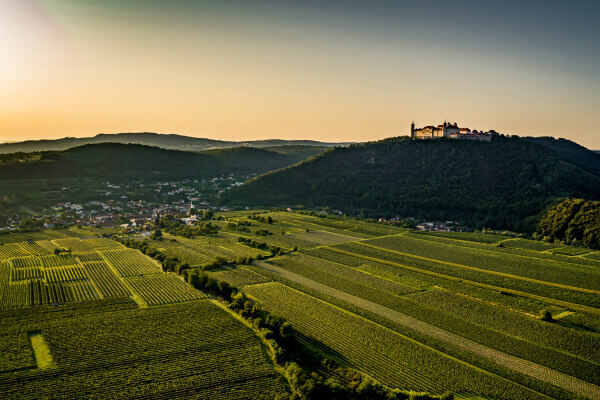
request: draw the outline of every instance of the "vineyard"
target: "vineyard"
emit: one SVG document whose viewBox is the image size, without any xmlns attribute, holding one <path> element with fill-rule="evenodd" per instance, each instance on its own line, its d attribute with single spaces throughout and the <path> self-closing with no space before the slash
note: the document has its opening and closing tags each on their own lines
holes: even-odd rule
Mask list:
<svg viewBox="0 0 600 400">
<path fill-rule="evenodd" d="M 218 233 L 188 239 L 164 233 L 162 240 L 145 239 L 153 248 L 194 268 L 221 259 L 221 265 L 206 271 L 206 277 L 235 286 L 266 310 L 291 322 L 299 339 L 332 358 L 394 388 L 439 393 L 451 389 L 459 398 L 579 400 L 600 398 L 600 257 L 592 250 L 497 234 L 464 232 L 418 232 L 394 226 L 334 216 L 279 211 L 254 214 L 247 212 L 221 213 Z M 71 236 L 53 237 L 44 232 L 0 245 L 0 317 L 8 323 L 0 325 L 0 392 L 3 398 L 132 398 L 205 398 L 210 399 L 273 398 L 287 391 L 252 332 L 211 303 L 210 299 L 173 273 L 164 273 L 158 261 L 107 238 L 80 238 L 74 230 Z M 39 332 L 52 354 L 53 368 L 43 369 L 36 364 L 28 337 L 31 332 Z M 283 251 L 274 254 L 244 245 L 253 242 L 279 246 Z M 245 257 L 256 258 L 250 265 Z"/>
<path fill-rule="evenodd" d="M 290 321 L 301 334 L 320 342 L 344 360 L 385 383 L 410 389 L 436 391 L 440 382 L 458 392 L 474 393 L 494 398 L 597 398 L 600 394 L 600 275 L 600 265 L 592 251 L 496 234 L 459 232 L 413 232 L 406 229 L 341 218 L 321 217 L 289 212 L 271 212 L 260 215 L 273 218 L 273 231 L 287 232 L 260 239 L 299 251 L 255 263 L 248 269 L 278 283 L 259 281 L 240 282 L 244 292 L 259 300 L 266 308 Z M 477 356 L 460 344 L 463 339 L 482 347 Z M 404 318 L 412 318 L 424 324 L 422 329 L 399 323 Z M 539 319 L 542 311 L 556 317 L 550 321 Z M 237 216 L 235 221 L 243 221 L 245 217 Z"/>
<path fill-rule="evenodd" d="M 77 398 L 190 398 L 207 399 L 272 398 L 285 392 L 285 387 L 277 378 L 277 374 L 269 363 L 253 333 L 223 311 L 205 300 L 143 309 L 115 309 L 109 306 L 104 313 L 102 307 L 90 309 L 78 308 L 58 312 L 46 309 L 10 316 L 11 324 L 0 326 L 0 391 L 3 399 Z M 48 345 L 55 367 L 48 369 L 36 369 L 27 338 L 27 331 L 38 330 Z"/>
<path fill-rule="evenodd" d="M 352 364 L 363 370 L 368 371 L 389 385 L 419 391 L 441 392 L 445 388 L 475 392 L 488 396 L 508 399 L 543 398 L 516 385 L 506 384 L 503 380 L 480 371 L 441 353 L 381 326 L 277 283 L 267 283 L 244 288 L 245 292 L 261 301 L 264 306 L 272 312 L 285 318 L 303 333 L 318 340 L 338 353 Z"/>
<path fill-rule="evenodd" d="M 135 250 L 125 249 L 121 250 L 101 251 L 100 253 L 105 260 L 116 269 L 119 275 L 124 277 L 160 273 L 161 271 L 160 267 L 154 261 Z"/>
<path fill-rule="evenodd" d="M 185 283 L 175 275 L 171 274 L 165 275 L 161 274 L 147 276 L 126 278 L 127 281 L 148 305 L 157 305 L 196 300 L 204 298 L 201 293 Z"/>
<path fill-rule="evenodd" d="M 129 249 L 114 241 L 104 238 L 95 238 L 81 239 L 74 237 L 35 242 L 7 243 L 0 245 L 1 252 L 0 283 L 0 309 L 9 309 L 40 305 L 55 305 L 101 299 L 127 297 L 139 300 L 145 306 L 151 306 L 195 300 L 203 297 L 175 276 L 163 273 L 161 268 L 155 261 L 135 250 Z M 53 254 L 53 249 L 67 249 L 71 251 L 67 253 Z"/>
</svg>

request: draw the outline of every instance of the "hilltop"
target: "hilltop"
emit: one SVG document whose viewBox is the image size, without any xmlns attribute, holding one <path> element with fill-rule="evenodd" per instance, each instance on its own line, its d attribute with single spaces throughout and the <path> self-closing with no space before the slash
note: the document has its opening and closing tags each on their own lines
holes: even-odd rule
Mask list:
<svg viewBox="0 0 600 400">
<path fill-rule="evenodd" d="M 139 144 L 174 150 L 195 151 L 200 151 L 209 149 L 239 147 L 257 147 L 262 148 L 274 146 L 302 146 L 331 147 L 350 143 L 331 143 L 308 140 L 287 140 L 275 139 L 248 141 L 226 141 L 173 134 L 162 134 L 150 132 L 133 133 L 99 134 L 95 136 L 82 138 L 67 137 L 59 139 L 43 140 L 31 140 L 20 142 L 0 143 L 0 154 L 18 152 L 58 151 L 89 144 L 108 143 Z"/>
<path fill-rule="evenodd" d="M 233 205 L 280 206 L 327 206 L 365 214 L 390 216 L 397 215 L 446 220 L 460 220 L 472 226 L 484 226 L 532 231 L 540 213 L 556 198 L 571 196 L 592 199 L 600 198 L 600 155 L 570 142 L 499 136 L 489 142 L 461 141 L 447 139 L 429 140 L 416 140 L 400 137 L 332 149 L 300 164 L 254 178 L 241 187 L 233 189 L 223 194 L 222 203 Z"/>
</svg>

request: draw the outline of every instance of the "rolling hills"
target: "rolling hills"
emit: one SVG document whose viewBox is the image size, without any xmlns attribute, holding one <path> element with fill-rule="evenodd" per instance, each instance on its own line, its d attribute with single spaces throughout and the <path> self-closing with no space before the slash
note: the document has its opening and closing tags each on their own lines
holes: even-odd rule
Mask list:
<svg viewBox="0 0 600 400">
<path fill-rule="evenodd" d="M 112 178 L 180 179 L 194 177 L 209 177 L 233 173 L 248 175 L 266 172 L 296 163 L 307 157 L 320 153 L 324 148 L 299 146 L 284 153 L 251 147 L 241 147 L 193 152 L 170 150 L 135 144 L 103 143 L 80 146 L 59 152 L 43 152 L 37 160 L 21 163 L 12 163 L 0 167 L 0 179 L 23 179 L 87 177 Z"/>
<path fill-rule="evenodd" d="M 249 141 L 226 141 L 173 134 L 161 134 L 149 132 L 134 133 L 99 134 L 95 136 L 82 138 L 67 137 L 59 139 L 43 140 L 31 140 L 20 142 L 0 143 L 0 154 L 18 152 L 56 151 L 63 150 L 88 144 L 109 143 L 138 144 L 159 147 L 173 150 L 196 151 L 219 148 L 242 147 L 257 147 L 262 148 L 274 146 L 303 146 L 332 147 L 338 145 L 344 145 L 349 143 L 330 143 L 308 140 L 287 140 L 273 139 Z"/>
<path fill-rule="evenodd" d="M 222 200 L 224 204 L 266 206 L 278 205 L 327 206 L 370 215 L 397 215 L 445 220 L 459 220 L 472 226 L 481 227 L 511 228 L 521 231 L 533 231 L 540 213 L 555 199 L 569 196 L 593 199 L 600 198 L 600 156 L 571 142 L 565 142 L 498 136 L 489 143 L 451 140 L 417 141 L 402 137 L 332 149 L 314 158 L 293 166 L 254 178 L 242 186 L 223 193 Z"/>
</svg>

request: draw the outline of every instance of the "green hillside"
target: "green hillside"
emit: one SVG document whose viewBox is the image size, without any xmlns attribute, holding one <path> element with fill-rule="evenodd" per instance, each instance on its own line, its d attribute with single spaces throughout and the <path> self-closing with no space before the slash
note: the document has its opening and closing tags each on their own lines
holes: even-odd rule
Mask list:
<svg viewBox="0 0 600 400">
<path fill-rule="evenodd" d="M 574 152 L 567 156 L 528 139 L 496 137 L 489 143 L 451 140 L 417 141 L 401 137 L 333 149 L 301 164 L 255 178 L 243 186 L 224 193 L 222 200 L 224 204 L 251 205 L 329 206 L 351 211 L 363 211 L 367 214 L 410 216 L 424 218 L 460 220 L 472 226 L 506 227 L 523 231 L 533 231 L 537 217 L 554 199 L 569 196 L 594 199 L 600 198 L 600 179 L 591 167 L 585 169 L 573 163 Z M 596 156 L 593 152 L 580 148 L 579 154 Z"/>
<path fill-rule="evenodd" d="M 149 146 L 111 143 L 86 145 L 70 149 L 63 152 L 43 152 L 37 160 L 21 163 L 9 163 L 0 167 L 0 179 L 35 178 L 67 178 L 77 176 L 108 178 L 130 178 L 171 179 L 195 177 L 209 177 L 231 173 L 248 174 L 263 173 L 299 162 L 306 157 L 306 150 L 284 153 L 249 147 L 242 147 L 213 150 L 202 152 L 190 152 L 167 150 Z M 310 155 L 320 152 L 319 148 Z"/>
<path fill-rule="evenodd" d="M 536 233 L 542 237 L 548 238 L 554 241 L 563 241 L 569 243 L 581 244 L 596 248 L 600 248 L 600 201 L 588 201 L 581 199 L 566 199 L 561 202 L 554 205 L 547 210 L 542 217 L 539 222 Z"/>
<path fill-rule="evenodd" d="M 562 138 L 557 139 L 550 137 L 528 137 L 524 139 L 544 146 L 554 151 L 563 158 L 570 161 L 570 162 L 598 175 L 600 175 L 600 155 L 597 151 L 592 151 L 570 140 Z"/>
</svg>

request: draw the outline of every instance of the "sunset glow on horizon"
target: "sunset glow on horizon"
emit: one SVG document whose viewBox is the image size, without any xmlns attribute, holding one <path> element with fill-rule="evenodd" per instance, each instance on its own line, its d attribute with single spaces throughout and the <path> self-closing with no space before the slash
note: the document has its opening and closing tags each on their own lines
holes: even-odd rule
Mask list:
<svg viewBox="0 0 600 400">
<path fill-rule="evenodd" d="M 600 77 L 598 73 L 600 54 L 599 2 L 497 2 L 419 2 L 375 1 L 318 2 L 232 1 L 3 0 L 0 4 L 0 141 L 92 136 L 98 133 L 141 132 L 173 133 L 224 140 L 283 139 L 310 139 L 326 141 L 366 141 L 407 134 L 412 120 L 419 126 L 440 123 L 445 119 L 473 128 L 527 136 L 566 137 L 592 149 L 600 149 Z"/>
</svg>

